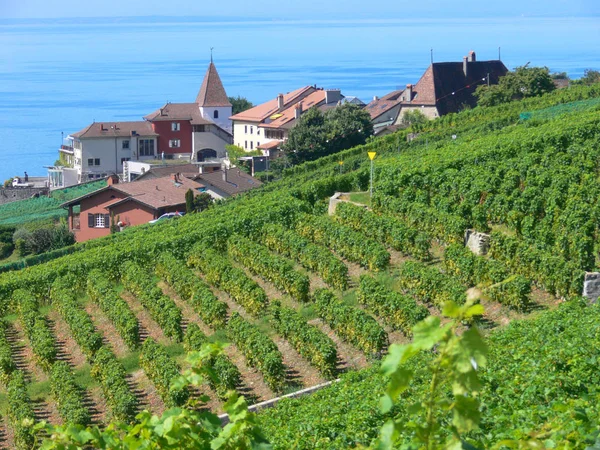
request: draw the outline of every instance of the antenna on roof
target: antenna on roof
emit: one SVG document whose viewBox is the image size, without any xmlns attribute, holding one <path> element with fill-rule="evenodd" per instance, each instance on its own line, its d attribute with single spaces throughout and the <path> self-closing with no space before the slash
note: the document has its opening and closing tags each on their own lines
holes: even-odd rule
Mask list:
<svg viewBox="0 0 600 450">
<path fill-rule="evenodd" d="M 210 48 L 211 56 L 211 63 L 213 63 L 213 51 L 214 47 L 212 47 Z"/>
<path fill-rule="evenodd" d="M 433 48 L 431 48 L 430 51 L 430 56 L 431 64 L 433 64 Z"/>
<path fill-rule="evenodd" d="M 499 45 L 498 50 L 498 60 L 501 60 L 501 48 Z"/>
</svg>

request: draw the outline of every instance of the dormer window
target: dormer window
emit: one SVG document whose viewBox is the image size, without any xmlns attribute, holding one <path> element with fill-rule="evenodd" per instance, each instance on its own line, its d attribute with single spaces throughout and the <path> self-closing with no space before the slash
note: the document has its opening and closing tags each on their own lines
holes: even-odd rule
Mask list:
<svg viewBox="0 0 600 450">
<path fill-rule="evenodd" d="M 214 110 L 213 117 L 214 119 L 218 119 L 219 117 L 219 115 L 218 110 Z"/>
</svg>

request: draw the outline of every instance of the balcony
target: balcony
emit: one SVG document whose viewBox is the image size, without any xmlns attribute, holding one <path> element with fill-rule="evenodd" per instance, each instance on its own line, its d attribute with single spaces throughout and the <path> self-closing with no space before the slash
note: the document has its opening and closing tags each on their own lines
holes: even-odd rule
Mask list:
<svg viewBox="0 0 600 450">
<path fill-rule="evenodd" d="M 74 155 L 74 149 L 72 146 L 62 145 L 61 145 L 58 151 L 69 155 Z"/>
</svg>

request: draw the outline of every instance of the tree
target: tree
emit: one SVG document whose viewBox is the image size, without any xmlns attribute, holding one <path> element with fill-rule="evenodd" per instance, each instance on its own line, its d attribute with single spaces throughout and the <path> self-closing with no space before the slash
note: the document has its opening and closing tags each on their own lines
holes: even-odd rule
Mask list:
<svg viewBox="0 0 600 450">
<path fill-rule="evenodd" d="M 600 82 L 600 71 L 591 69 L 585 69 L 584 72 L 584 76 L 578 80 L 575 80 L 575 84 L 579 84 L 588 85 Z"/>
<path fill-rule="evenodd" d="M 427 122 L 428 120 L 427 116 L 418 109 L 412 109 L 403 114 L 402 119 L 402 123 L 408 126 L 422 124 Z"/>
<path fill-rule="evenodd" d="M 209 194 L 204 192 L 199 194 L 194 198 L 193 203 L 195 211 L 200 212 L 205 210 L 209 208 L 213 205 L 213 199 Z"/>
<path fill-rule="evenodd" d="M 185 196 L 186 208 L 186 213 L 191 213 L 195 211 L 194 206 L 194 195 L 192 190 L 188 189 L 186 192 Z"/>
<path fill-rule="evenodd" d="M 232 112 L 234 115 L 249 109 L 255 106 L 248 100 L 244 97 L 238 96 L 236 97 L 228 97 L 229 101 L 232 105 Z"/>
<path fill-rule="evenodd" d="M 499 84 L 490 86 L 484 85 L 478 86 L 474 95 L 478 98 L 478 106 L 492 106 L 529 97 L 536 97 L 552 91 L 556 88 L 551 77 L 547 67 L 532 67 L 522 66 L 516 68 L 513 72 L 509 72 L 504 76 L 499 78 Z"/>
<path fill-rule="evenodd" d="M 316 108 L 311 108 L 303 114 L 296 125 L 291 129 L 287 141 L 282 145 L 283 150 L 287 153 L 292 164 L 297 164 L 304 161 L 312 160 L 356 146 L 364 144 L 367 138 L 373 134 L 373 128 L 368 112 L 353 104 L 346 104 L 332 109 L 324 113 Z"/>
</svg>

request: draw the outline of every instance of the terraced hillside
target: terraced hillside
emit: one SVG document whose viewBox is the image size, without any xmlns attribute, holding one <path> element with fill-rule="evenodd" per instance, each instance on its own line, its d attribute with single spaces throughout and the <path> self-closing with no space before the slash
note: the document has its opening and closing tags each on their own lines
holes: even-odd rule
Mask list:
<svg viewBox="0 0 600 450">
<path fill-rule="evenodd" d="M 368 444 L 384 421 L 374 408 L 382 382 L 373 369 L 391 342 L 408 342 L 413 325 L 430 314 L 438 314 L 446 299 L 464 303 L 468 288 L 477 287 L 487 312 L 477 321 L 488 330 L 500 328 L 512 320 L 542 315 L 522 331 L 562 320 L 576 334 L 575 314 L 587 315 L 579 330 L 587 336 L 597 323 L 597 311 L 572 300 L 556 312 L 540 313 L 581 294 L 583 272 L 596 267 L 598 212 L 598 149 L 600 116 L 597 103 L 522 121 L 519 113 L 600 97 L 600 89 L 593 87 L 560 92 L 537 100 L 489 109 L 477 109 L 429 123 L 416 140 L 406 143 L 407 131 L 373 141 L 369 145 L 288 170 L 282 180 L 205 212 L 151 227 L 143 226 L 88 243 L 82 251 L 33 267 L 0 275 L 0 307 L 4 318 L 0 338 L 0 364 L 2 431 L 5 446 L 29 447 L 34 438 L 21 419 L 103 424 L 114 418 L 130 421 L 141 408 L 157 413 L 205 393 L 210 399 L 208 407 L 220 412 L 224 392 L 233 387 L 256 402 L 344 375 L 344 382 L 318 395 L 319 402 L 340 402 L 346 408 L 331 410 L 332 420 L 318 426 L 315 419 L 324 415 L 302 413 L 311 400 L 287 402 L 261 419 L 272 440 L 281 448 L 316 445 L 342 448 L 358 443 Z M 222 381 L 198 391 L 169 391 L 169 383 L 185 366 L 184 353 L 216 339 L 231 343 L 224 355 L 210 362 Z M 371 208 L 341 203 L 333 217 L 327 216 L 327 197 L 337 191 L 364 191 L 369 183 L 366 150 L 377 150 L 375 192 Z M 490 257 L 475 257 L 460 244 L 466 228 L 493 232 Z M 508 356 L 499 349 L 518 333 L 518 320 L 506 331 L 490 331 L 500 367 Z M 507 423 L 494 420 L 495 405 L 485 416 L 491 442 Z M 350 410 L 364 414 L 360 429 L 347 424 L 354 415 Z M 583 389 L 573 384 L 568 398 L 578 399 Z M 559 333 L 549 346 L 564 346 Z M 524 415 L 538 403 L 521 404 Z M 572 355 L 551 354 L 554 361 Z M 339 173 L 339 159 L 343 159 L 345 173 Z M 496 378 L 498 390 L 506 379 Z"/>
</svg>

